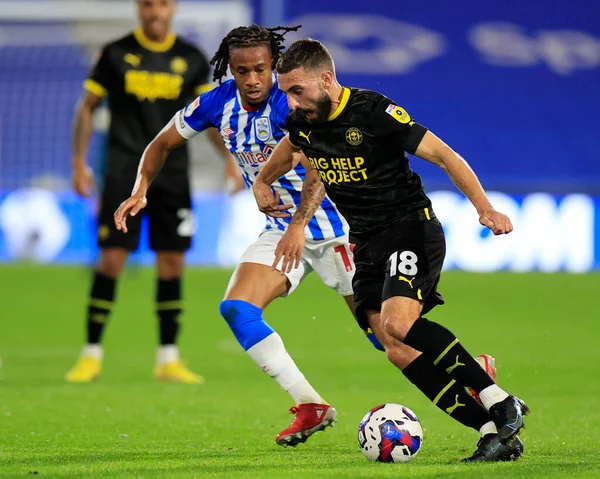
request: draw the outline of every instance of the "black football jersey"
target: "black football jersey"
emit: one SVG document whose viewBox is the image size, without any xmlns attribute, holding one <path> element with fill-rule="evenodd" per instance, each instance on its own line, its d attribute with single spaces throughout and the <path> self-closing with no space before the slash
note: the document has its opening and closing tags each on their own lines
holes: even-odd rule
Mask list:
<svg viewBox="0 0 600 479">
<path fill-rule="evenodd" d="M 105 46 L 84 85 L 85 89 L 101 97 L 107 96 L 111 119 L 108 141 L 107 174 L 130 176 L 135 174 L 139 160 L 145 148 L 173 117 L 175 113 L 185 107 L 190 100 L 211 87 L 208 83 L 209 65 L 203 53 L 193 45 L 178 38 L 172 32 L 163 43 L 151 42 L 139 28 L 128 35 Z M 188 166 L 187 150 L 185 146 L 171 152 L 163 170 L 157 181 L 171 173 L 186 173 Z"/>
<path fill-rule="evenodd" d="M 307 122 L 303 114 L 292 111 L 287 120 L 290 141 L 302 150 L 318 173 L 325 186 L 328 195 L 349 223 L 350 229 L 350 240 L 355 243 L 363 243 L 412 212 L 429 210 L 431 204 L 423 189 L 421 178 L 411 170 L 406 152 L 413 154 L 428 129 L 414 121 L 404 109 L 380 93 L 362 89 L 344 88 L 340 105 L 326 123 L 314 124 Z"/>
</svg>

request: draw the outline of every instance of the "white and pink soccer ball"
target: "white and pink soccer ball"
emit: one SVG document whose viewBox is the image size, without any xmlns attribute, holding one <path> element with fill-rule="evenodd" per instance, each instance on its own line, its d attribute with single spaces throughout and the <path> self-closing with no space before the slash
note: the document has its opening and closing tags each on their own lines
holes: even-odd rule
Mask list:
<svg viewBox="0 0 600 479">
<path fill-rule="evenodd" d="M 411 461 L 418 453 L 423 443 L 423 429 L 417 416 L 408 408 L 398 404 L 386 403 L 372 409 L 363 417 L 358 430 L 358 440 L 361 450 L 366 457 L 372 461 L 385 462 L 405 463 Z"/>
</svg>

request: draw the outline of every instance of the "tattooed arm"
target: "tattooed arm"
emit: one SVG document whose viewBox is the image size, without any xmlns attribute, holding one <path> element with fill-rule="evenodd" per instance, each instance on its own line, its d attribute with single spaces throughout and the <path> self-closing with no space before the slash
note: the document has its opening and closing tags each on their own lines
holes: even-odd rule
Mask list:
<svg viewBox="0 0 600 479">
<path fill-rule="evenodd" d="M 318 208 L 323 200 L 325 195 L 325 187 L 320 179 L 317 171 L 313 169 L 310 165 L 306 166 L 305 161 L 301 160 L 301 162 L 306 169 L 306 173 L 301 194 L 301 201 L 291 221 L 292 224 L 300 224 L 305 227 L 312 218 Z"/>
<path fill-rule="evenodd" d="M 277 268 L 278 263 L 282 260 L 281 271 L 289 273 L 293 267 L 298 268 L 302 256 L 305 240 L 305 228 L 308 224 L 319 207 L 325 195 L 325 188 L 318 175 L 317 171 L 313 169 L 303 154 L 301 161 L 306 170 L 306 173 L 303 184 L 300 203 L 284 235 L 279 242 L 275 252 L 275 259 L 273 265 L 273 269 Z"/>
<path fill-rule="evenodd" d="M 93 129 L 93 113 L 100 103 L 102 98 L 88 91 L 86 91 L 78 103 L 74 122 L 73 139 L 72 176 L 72 183 L 75 190 L 78 194 L 84 197 L 89 197 L 94 186 L 93 173 L 86 162 L 86 157 L 89 144 Z"/>
</svg>

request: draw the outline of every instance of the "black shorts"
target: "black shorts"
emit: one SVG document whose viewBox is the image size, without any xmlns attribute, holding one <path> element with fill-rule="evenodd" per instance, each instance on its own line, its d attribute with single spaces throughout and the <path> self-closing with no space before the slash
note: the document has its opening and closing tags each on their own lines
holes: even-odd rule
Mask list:
<svg viewBox="0 0 600 479">
<path fill-rule="evenodd" d="M 150 248 L 155 251 L 185 251 L 190 249 L 194 226 L 190 188 L 188 178 L 177 179 L 177 185 L 170 184 L 168 189 L 156 183 L 149 188 L 147 196 L 147 206 L 142 210 L 142 214 L 127 217 L 128 234 L 117 230 L 114 224 L 114 213 L 121 203 L 129 197 L 134 183 L 128 178 L 124 179 L 107 176 L 104 181 L 98 218 L 98 227 L 97 234 L 98 244 L 101 248 L 114 247 L 121 247 L 133 252 L 138 248 L 140 236 L 142 217 L 147 216 L 149 220 L 149 240 Z"/>
<path fill-rule="evenodd" d="M 367 243 L 358 245 L 354 249 L 354 259 L 356 270 L 353 280 L 354 303 L 357 319 L 362 329 L 367 330 L 369 326 L 367 315 L 368 310 L 380 311 L 382 303 L 387 299 L 398 296 L 413 298 L 423 303 L 424 307 L 422 314 L 425 314 L 437 305 L 444 304 L 444 300 L 437 290 L 445 254 L 445 240 L 442 226 L 434 216 L 429 221 L 403 221 L 396 224 L 388 230 L 380 234 Z"/>
</svg>

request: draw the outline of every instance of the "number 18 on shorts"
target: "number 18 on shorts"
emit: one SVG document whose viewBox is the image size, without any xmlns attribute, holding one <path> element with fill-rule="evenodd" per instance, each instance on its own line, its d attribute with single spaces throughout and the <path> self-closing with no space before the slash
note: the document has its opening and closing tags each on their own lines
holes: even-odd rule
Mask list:
<svg viewBox="0 0 600 479">
<path fill-rule="evenodd" d="M 398 233 L 394 242 L 390 246 L 386 264 L 386 275 L 381 301 L 396 296 L 408 297 L 420 301 L 425 305 L 425 309 L 429 310 L 437 304 L 444 303 L 440 296 L 436 291 L 439 280 L 445 254 L 445 242 L 441 226 L 432 222 L 415 224 L 411 223 L 402 225 L 404 231 Z"/>
</svg>

